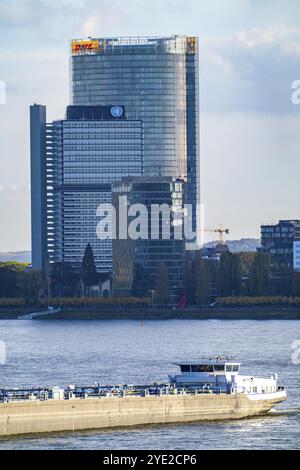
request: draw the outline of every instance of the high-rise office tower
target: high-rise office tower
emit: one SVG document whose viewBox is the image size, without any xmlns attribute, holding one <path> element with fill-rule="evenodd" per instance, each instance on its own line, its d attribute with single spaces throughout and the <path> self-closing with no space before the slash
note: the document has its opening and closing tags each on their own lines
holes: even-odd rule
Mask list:
<svg viewBox="0 0 300 470">
<path fill-rule="evenodd" d="M 119 217 L 120 205 L 124 204 L 123 200 L 126 196 L 127 204 L 131 207 L 135 204 L 142 204 L 147 211 L 138 215 L 142 221 L 143 229 L 139 227 L 142 233 L 139 239 L 128 238 L 125 240 L 118 237 L 113 241 L 113 287 L 114 295 L 118 297 L 126 297 L 131 295 L 137 284 L 146 283 L 145 295 L 149 295 L 149 290 L 157 290 L 157 280 L 160 264 L 164 264 L 167 270 L 169 283 L 169 295 L 176 301 L 181 293 L 183 286 L 183 275 L 182 271 L 184 248 L 183 238 L 177 240 L 175 226 L 175 212 L 181 213 L 184 202 L 184 185 L 182 180 L 169 177 L 125 177 L 112 185 L 112 201 L 116 209 L 117 219 L 117 228 L 120 224 Z M 156 215 L 152 212 L 154 207 L 162 209 L 172 207 L 173 212 L 167 210 L 163 216 L 163 211 Z M 133 221 L 135 217 L 128 217 L 128 225 Z M 156 232 L 156 237 L 152 232 Z"/>
<path fill-rule="evenodd" d="M 72 97 L 74 105 L 125 104 L 128 119 L 141 119 L 144 124 L 144 176 L 156 176 L 179 177 L 187 181 L 186 202 L 193 205 L 194 223 L 196 215 L 196 204 L 200 201 L 199 174 L 199 121 L 198 98 L 198 41 L 197 37 L 174 36 L 170 37 L 153 37 L 103 38 L 83 40 L 73 40 L 72 45 Z"/>
<path fill-rule="evenodd" d="M 97 209 L 100 204 L 111 204 L 111 184 L 125 176 L 141 176 L 143 161 L 143 123 L 139 120 L 127 119 L 125 107 L 121 106 L 68 106 L 65 119 L 46 124 L 46 110 L 44 106 L 34 105 L 31 109 L 31 157 L 32 179 L 32 241 L 33 267 L 45 271 L 47 260 L 51 263 L 67 262 L 75 267 L 80 267 L 86 246 L 90 243 L 94 251 L 96 267 L 99 273 L 108 273 L 112 271 L 112 240 L 100 240 L 97 235 Z"/>
<path fill-rule="evenodd" d="M 34 269 L 45 272 L 46 268 L 47 252 L 47 171 L 46 144 L 46 106 L 36 105 L 30 106 L 30 131 L 31 153 L 31 228 L 32 250 L 32 265 Z"/>
</svg>

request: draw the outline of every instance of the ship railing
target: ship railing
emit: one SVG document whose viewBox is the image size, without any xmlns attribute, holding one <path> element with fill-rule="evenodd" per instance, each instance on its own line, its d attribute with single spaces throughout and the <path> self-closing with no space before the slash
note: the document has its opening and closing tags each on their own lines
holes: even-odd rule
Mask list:
<svg viewBox="0 0 300 470">
<path fill-rule="evenodd" d="M 45 395 L 29 394 L 17 394 L 15 395 L 8 394 L 4 395 L 0 395 L 0 403 L 19 402 L 40 401 L 46 401 L 54 399 L 53 395 L 49 394 L 50 395 L 44 394 Z"/>
<path fill-rule="evenodd" d="M 220 394 L 227 394 L 228 390 L 224 387 L 192 386 L 183 386 L 167 385 L 148 386 L 132 386 L 108 387 L 83 387 L 71 389 L 69 388 L 64 390 L 64 400 L 79 399 L 94 399 L 113 398 L 136 397 L 152 397 L 182 395 Z M 53 391 L 50 389 L 16 390 L 0 390 L 0 402 L 29 401 L 34 400 L 44 401 L 54 399 Z"/>
</svg>

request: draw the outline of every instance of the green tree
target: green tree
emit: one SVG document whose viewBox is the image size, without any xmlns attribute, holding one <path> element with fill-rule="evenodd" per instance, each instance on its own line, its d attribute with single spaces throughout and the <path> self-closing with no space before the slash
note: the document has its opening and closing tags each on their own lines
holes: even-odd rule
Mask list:
<svg viewBox="0 0 300 470">
<path fill-rule="evenodd" d="M 231 264 L 231 268 L 232 290 L 234 296 L 238 296 L 241 294 L 242 286 L 242 271 L 241 267 L 240 258 L 238 254 L 232 254 Z"/>
<path fill-rule="evenodd" d="M 236 296 L 240 295 L 241 291 L 242 283 L 242 276 L 241 265 L 239 255 L 230 253 L 231 252 L 225 252 L 221 257 L 219 269 L 218 282 L 218 291 L 219 295 L 223 297 L 230 296 Z"/>
<path fill-rule="evenodd" d="M 276 264 L 271 266 L 271 277 L 273 278 L 272 285 L 272 293 L 275 295 L 289 297 L 287 296 L 293 295 L 293 280 L 294 276 L 293 274 L 293 270 L 285 264 L 283 263 L 281 264 Z"/>
<path fill-rule="evenodd" d="M 0 263 L 0 297 L 13 298 L 18 298 L 23 297 L 33 299 L 37 299 L 42 294 L 44 286 L 42 275 L 39 271 L 29 270 L 25 271 L 28 265 L 20 263 L 10 262 L 8 263 Z"/>
<path fill-rule="evenodd" d="M 30 272 L 24 273 L 22 281 L 22 295 L 26 298 L 34 299 L 38 299 L 42 294 L 44 290 L 45 286 L 43 279 L 42 273 L 40 271 L 32 270 Z"/>
<path fill-rule="evenodd" d="M 61 275 L 63 290 L 63 296 L 66 297 L 72 297 L 77 295 L 78 291 L 78 286 L 80 278 L 79 272 L 73 268 L 72 264 L 70 263 L 66 262 L 62 263 L 62 270 Z"/>
<path fill-rule="evenodd" d="M 252 266 L 251 275 L 249 282 L 250 295 L 255 296 L 266 296 L 269 294 L 270 282 L 270 275 L 271 263 L 270 256 L 264 253 L 256 253 L 256 255 Z"/>
<path fill-rule="evenodd" d="M 218 283 L 218 291 L 219 295 L 223 297 L 230 296 L 232 295 L 231 282 L 231 255 L 228 251 L 228 253 L 225 253 L 221 256 L 219 268 Z"/>
<path fill-rule="evenodd" d="M 293 276 L 292 287 L 292 295 L 296 297 L 300 297 L 300 272 L 294 272 Z"/>
<path fill-rule="evenodd" d="M 15 272 L 24 272 L 29 266 L 29 264 L 27 263 L 21 263 L 14 261 L 9 261 L 7 262 L 0 262 L 0 269 L 5 267 L 10 269 L 14 271 Z"/>
<path fill-rule="evenodd" d="M 60 263 L 55 263 L 51 265 L 50 274 L 50 296 L 53 297 L 62 297 L 63 292 L 62 279 L 63 262 L 58 262 Z"/>
<path fill-rule="evenodd" d="M 256 254 L 255 252 L 242 252 L 238 254 L 238 256 L 240 261 L 240 265 L 241 273 L 244 274 L 249 274 L 251 271 L 252 267 Z"/>
<path fill-rule="evenodd" d="M 201 254 L 197 251 L 195 259 L 195 268 L 196 298 L 196 305 L 206 305 L 210 303 L 211 295 L 212 282 L 210 268 L 208 262 L 202 259 Z"/>
<path fill-rule="evenodd" d="M 88 244 L 85 250 L 85 252 L 82 263 L 81 270 L 81 279 L 85 288 L 85 294 L 89 291 L 91 286 L 92 286 L 98 282 L 98 276 L 95 263 L 94 256 L 92 248 L 90 244 Z"/>
<path fill-rule="evenodd" d="M 19 287 L 18 283 L 17 282 L 17 274 L 11 267 L 7 266 L 4 266 L 0 267 L 0 297 L 5 298 L 15 298 L 20 296 Z"/>
<path fill-rule="evenodd" d="M 193 305 L 195 302 L 195 283 L 194 268 L 195 268 L 193 260 L 192 260 L 189 252 L 185 252 L 183 260 L 183 281 L 184 293 L 187 299 L 188 306 L 189 305 Z"/>
<path fill-rule="evenodd" d="M 168 270 L 164 262 L 161 262 L 159 265 L 157 279 L 156 285 L 157 291 L 157 300 L 159 305 L 167 305 L 169 300 L 169 283 Z"/>
</svg>

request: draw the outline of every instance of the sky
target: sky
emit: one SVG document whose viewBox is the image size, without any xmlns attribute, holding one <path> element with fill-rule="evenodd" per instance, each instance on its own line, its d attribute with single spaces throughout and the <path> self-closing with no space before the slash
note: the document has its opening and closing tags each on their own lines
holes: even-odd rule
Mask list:
<svg viewBox="0 0 300 470">
<path fill-rule="evenodd" d="M 47 105 L 48 120 L 62 118 L 69 101 L 69 51 L 71 39 L 92 36 L 112 36 L 185 34 L 198 36 L 200 43 L 200 86 L 201 198 L 205 212 L 205 227 L 214 228 L 222 224 L 230 229 L 230 239 L 259 237 L 261 223 L 274 223 L 279 219 L 300 218 L 300 184 L 300 106 L 292 103 L 292 82 L 300 79 L 300 0 L 192 0 L 0 0 L 0 90 L 6 85 L 6 104 L 0 104 L 0 252 L 30 249 L 30 168 L 29 145 L 29 106 L 35 102 Z"/>
</svg>

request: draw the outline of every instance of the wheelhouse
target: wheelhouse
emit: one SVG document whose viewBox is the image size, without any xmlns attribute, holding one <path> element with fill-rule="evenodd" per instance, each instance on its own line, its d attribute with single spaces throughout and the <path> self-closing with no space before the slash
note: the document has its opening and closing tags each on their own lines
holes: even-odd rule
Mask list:
<svg viewBox="0 0 300 470">
<path fill-rule="evenodd" d="M 220 390 L 228 392 L 231 391 L 234 379 L 238 377 L 240 370 L 240 363 L 234 361 L 229 358 L 214 357 L 216 358 L 199 359 L 181 362 L 176 365 L 180 367 L 181 374 L 177 374 L 169 377 L 171 383 L 176 386 L 182 387 L 182 386 L 198 388 L 208 387 L 212 389 Z"/>
<path fill-rule="evenodd" d="M 181 363 L 179 365 L 182 374 L 198 373 L 211 374 L 218 374 L 233 373 L 238 374 L 240 370 L 240 363 L 208 363 L 210 364 L 204 363 Z"/>
</svg>

